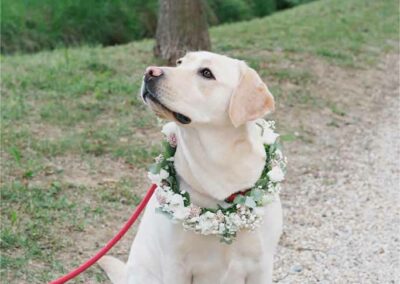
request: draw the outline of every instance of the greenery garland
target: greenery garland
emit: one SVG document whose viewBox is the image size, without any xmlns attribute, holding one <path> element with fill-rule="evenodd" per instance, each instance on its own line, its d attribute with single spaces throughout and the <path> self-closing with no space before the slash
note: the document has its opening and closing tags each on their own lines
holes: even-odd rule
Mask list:
<svg viewBox="0 0 400 284">
<path fill-rule="evenodd" d="M 223 242 L 230 243 L 234 240 L 239 230 L 244 229 L 248 229 L 253 230 L 258 227 L 262 219 L 263 212 L 262 207 L 267 204 L 273 202 L 280 191 L 280 183 L 283 179 L 286 165 L 286 159 L 283 155 L 280 149 L 280 145 L 277 140 L 278 134 L 273 132 L 274 126 L 274 121 L 269 121 L 261 120 L 257 122 L 261 129 L 260 133 L 263 139 L 266 156 L 266 163 L 259 179 L 254 186 L 242 194 L 237 195 L 231 203 L 225 201 L 221 201 L 217 208 L 211 208 L 199 207 L 192 203 L 188 192 L 180 190 L 177 175 L 174 164 L 174 157 L 177 145 L 176 137 L 175 133 L 169 131 L 163 144 L 164 152 L 156 158 L 156 162 L 150 166 L 149 173 L 149 178 L 158 185 L 156 196 L 158 203 L 157 211 L 165 214 L 170 218 L 174 220 L 181 221 L 184 228 L 205 235 L 219 235 Z"/>
</svg>

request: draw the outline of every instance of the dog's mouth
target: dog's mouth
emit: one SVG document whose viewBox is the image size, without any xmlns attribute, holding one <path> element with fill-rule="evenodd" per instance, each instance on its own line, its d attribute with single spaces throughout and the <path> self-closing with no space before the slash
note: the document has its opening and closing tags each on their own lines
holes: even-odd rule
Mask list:
<svg viewBox="0 0 400 284">
<path fill-rule="evenodd" d="M 183 113 L 176 112 L 170 109 L 160 102 L 156 95 L 152 92 L 145 85 L 142 96 L 143 100 L 147 103 L 147 100 L 151 100 L 150 101 L 155 104 L 163 110 L 169 113 L 171 113 L 174 118 L 179 122 L 183 124 L 189 124 L 191 121 L 191 119 L 185 115 L 181 114 Z"/>
</svg>

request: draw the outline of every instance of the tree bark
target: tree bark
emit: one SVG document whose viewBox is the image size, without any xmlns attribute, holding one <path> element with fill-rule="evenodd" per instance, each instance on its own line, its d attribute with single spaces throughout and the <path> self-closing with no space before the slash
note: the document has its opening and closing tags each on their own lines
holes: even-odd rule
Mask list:
<svg viewBox="0 0 400 284">
<path fill-rule="evenodd" d="M 155 56 L 167 61 L 171 65 L 175 63 L 176 59 L 184 55 L 187 51 L 204 50 L 210 50 L 211 46 L 209 35 L 204 3 L 203 0 L 160 0 L 159 15 L 156 36 L 156 44 L 154 48 L 154 52 Z"/>
</svg>

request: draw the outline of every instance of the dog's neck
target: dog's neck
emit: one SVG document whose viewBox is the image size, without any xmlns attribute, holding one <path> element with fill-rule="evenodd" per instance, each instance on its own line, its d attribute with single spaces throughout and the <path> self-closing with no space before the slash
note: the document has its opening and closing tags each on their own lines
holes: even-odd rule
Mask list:
<svg viewBox="0 0 400 284">
<path fill-rule="evenodd" d="M 215 127 L 205 126 L 189 128 L 177 126 L 177 135 L 178 145 L 175 157 L 175 166 L 180 179 L 181 186 L 191 194 L 194 203 L 200 206 L 207 206 L 214 205 L 222 201 L 233 193 L 247 189 L 253 186 L 260 176 L 263 169 L 266 157 L 264 148 L 260 134 L 260 128 L 253 122 L 252 122 L 238 128 L 230 127 Z"/>
</svg>

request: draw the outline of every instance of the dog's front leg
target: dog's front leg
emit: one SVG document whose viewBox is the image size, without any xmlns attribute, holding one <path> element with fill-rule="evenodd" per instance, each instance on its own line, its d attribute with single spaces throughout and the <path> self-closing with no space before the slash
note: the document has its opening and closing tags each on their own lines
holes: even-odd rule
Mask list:
<svg viewBox="0 0 400 284">
<path fill-rule="evenodd" d="M 261 284 L 259 283 L 266 284 L 272 284 L 273 266 L 273 254 L 265 256 L 265 260 L 263 261 L 262 268 L 259 269 L 250 273 L 246 279 L 246 280 L 245 284 Z"/>
<path fill-rule="evenodd" d="M 128 269 L 128 280 L 126 284 L 187 284 L 191 284 L 191 273 L 185 268 L 185 264 L 177 262 L 173 260 L 168 260 L 164 259 L 161 263 L 161 269 L 157 269 L 157 267 L 148 263 L 145 265 L 129 265 L 127 269 Z"/>
<path fill-rule="evenodd" d="M 157 284 L 165 284 L 163 280 L 162 279 L 162 275 L 159 275 L 159 271 L 152 271 L 147 267 L 141 267 L 137 265 L 133 266 L 131 265 L 127 267 L 128 271 L 127 283 L 125 284 L 142 284 L 146 283 Z"/>
<path fill-rule="evenodd" d="M 192 284 L 192 273 L 186 268 L 186 264 L 182 263 L 178 263 L 173 260 L 168 261 L 170 262 L 166 262 L 163 271 L 163 284 Z"/>
</svg>

